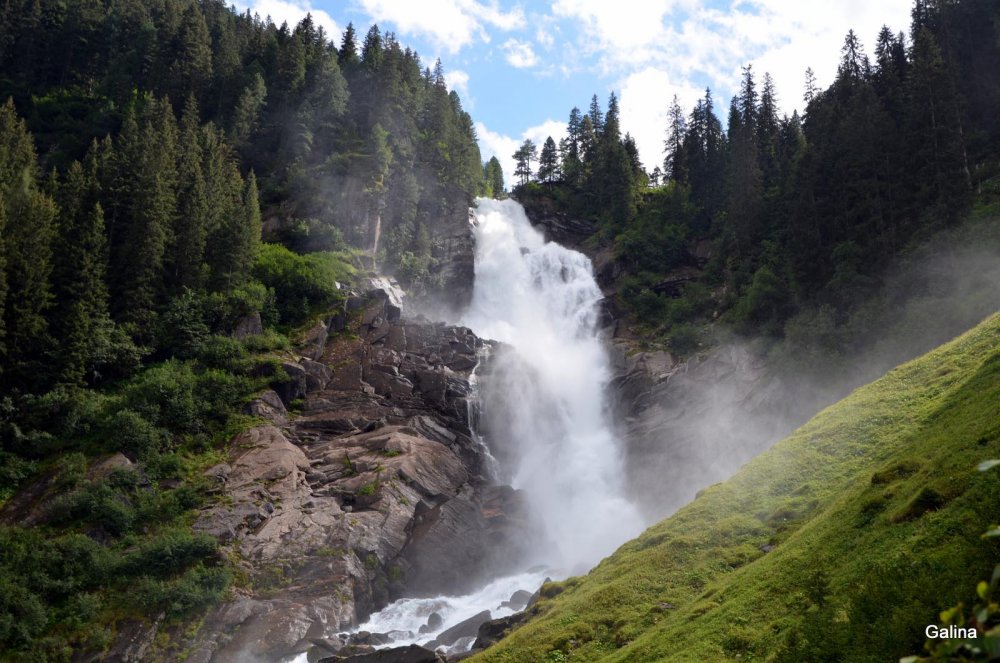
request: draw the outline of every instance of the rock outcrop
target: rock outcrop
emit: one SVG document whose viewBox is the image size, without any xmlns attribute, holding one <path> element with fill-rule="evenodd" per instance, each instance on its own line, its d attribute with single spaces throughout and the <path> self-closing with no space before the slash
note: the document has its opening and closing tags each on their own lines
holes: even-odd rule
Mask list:
<svg viewBox="0 0 1000 663">
<path fill-rule="evenodd" d="M 511 488 L 492 485 L 484 449 L 470 431 L 470 377 L 487 343 L 465 328 L 402 319 L 401 311 L 382 290 L 348 299 L 343 310 L 307 335 L 302 348 L 307 354 L 285 359 L 284 368 L 289 379 L 250 403 L 248 411 L 269 421 L 233 438 L 228 460 L 206 471 L 219 499 L 202 513 L 193 528 L 217 537 L 248 578 L 233 600 L 211 611 L 197 635 L 185 641 L 190 662 L 274 661 L 315 647 L 326 656 L 337 633 L 358 623 L 399 595 L 468 590 L 487 573 L 504 571 L 504 560 L 516 558 L 522 540 L 514 534 L 526 518 L 522 496 Z"/>
<path fill-rule="evenodd" d="M 431 283 L 428 294 L 434 302 L 453 312 L 465 310 L 471 300 L 475 276 L 475 241 L 467 207 L 463 207 L 443 216 L 434 231 L 434 239 L 432 248 Z"/>
</svg>

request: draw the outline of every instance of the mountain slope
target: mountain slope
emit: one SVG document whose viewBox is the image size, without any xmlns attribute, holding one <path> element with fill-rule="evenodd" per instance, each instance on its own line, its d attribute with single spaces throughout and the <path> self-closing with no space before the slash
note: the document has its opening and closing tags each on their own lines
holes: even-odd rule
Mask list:
<svg viewBox="0 0 1000 663">
<path fill-rule="evenodd" d="M 1000 315 L 995 315 L 961 337 L 859 389 L 744 466 L 732 479 L 704 490 L 693 503 L 625 545 L 586 576 L 544 586 L 532 619 L 497 645 L 471 660 L 510 663 L 527 661 L 890 660 L 922 649 L 925 625 L 935 622 L 938 611 L 972 595 L 976 580 L 986 576 L 1000 554 L 995 543 L 982 540 L 980 535 L 998 516 L 1000 472 L 977 473 L 979 461 L 1000 455 Z"/>
</svg>

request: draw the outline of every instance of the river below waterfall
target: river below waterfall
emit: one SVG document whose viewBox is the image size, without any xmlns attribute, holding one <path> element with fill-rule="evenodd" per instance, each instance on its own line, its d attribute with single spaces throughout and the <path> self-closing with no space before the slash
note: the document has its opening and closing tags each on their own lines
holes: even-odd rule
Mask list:
<svg viewBox="0 0 1000 663">
<path fill-rule="evenodd" d="M 388 646 L 434 644 L 437 634 L 487 609 L 495 620 L 515 611 L 501 605 L 519 590 L 535 592 L 545 579 L 584 573 L 621 544 L 640 533 L 643 525 L 637 509 L 624 497 L 621 451 L 613 434 L 605 396 L 610 370 L 608 355 L 597 331 L 598 304 L 603 296 L 594 278 L 590 260 L 580 253 L 548 241 L 532 227 L 521 206 L 513 200 L 478 199 L 475 217 L 476 250 L 474 295 L 468 310 L 459 321 L 480 337 L 500 341 L 503 345 L 488 362 L 489 370 L 477 379 L 481 437 L 499 460 L 499 479 L 526 493 L 543 539 L 535 542 L 533 555 L 521 563 L 530 572 L 494 579 L 479 590 L 463 596 L 399 599 L 372 616 L 355 630 L 387 634 L 394 639 Z M 470 649 L 473 638 L 465 638 L 451 645 L 450 652 Z M 425 627 L 432 612 L 442 617 L 434 629 Z M 295 659 L 296 663 L 307 661 L 304 655 Z"/>
</svg>

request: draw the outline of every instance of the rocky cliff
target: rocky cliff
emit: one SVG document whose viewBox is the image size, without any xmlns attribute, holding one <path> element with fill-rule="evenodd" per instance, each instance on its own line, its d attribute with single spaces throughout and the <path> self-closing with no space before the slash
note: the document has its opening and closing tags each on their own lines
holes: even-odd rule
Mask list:
<svg viewBox="0 0 1000 663">
<path fill-rule="evenodd" d="M 273 661 L 331 643 L 326 639 L 356 624 L 403 592 L 410 595 L 467 590 L 486 574 L 504 570 L 504 560 L 516 556 L 526 509 L 520 493 L 491 481 L 485 448 L 473 437 L 469 421 L 474 415 L 470 377 L 489 344 L 464 328 L 404 318 L 384 290 L 347 298 L 344 308 L 311 331 L 295 357 L 288 357 L 283 366 L 290 379 L 256 399 L 248 408 L 262 422 L 231 440 L 227 460 L 205 473 L 216 486 L 216 502 L 201 512 L 193 529 L 216 536 L 243 576 L 231 600 L 213 609 L 195 632 L 169 633 L 170 648 L 158 648 L 154 641 L 156 625 L 124 630 L 117 660 L 173 660 L 180 648 L 194 662 Z"/>
</svg>

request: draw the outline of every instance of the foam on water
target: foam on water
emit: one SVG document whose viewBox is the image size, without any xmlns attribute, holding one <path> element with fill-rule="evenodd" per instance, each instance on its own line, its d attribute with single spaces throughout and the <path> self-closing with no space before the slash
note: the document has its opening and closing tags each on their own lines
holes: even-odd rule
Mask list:
<svg viewBox="0 0 1000 663">
<path fill-rule="evenodd" d="M 590 260 L 582 254 L 549 241 L 532 227 L 518 202 L 479 199 L 477 210 L 475 284 L 471 306 L 461 321 L 481 337 L 503 341 L 515 351 L 498 354 L 492 375 L 481 378 L 488 444 L 512 460 L 511 478 L 514 487 L 525 490 L 554 550 L 538 551 L 546 563 L 560 565 L 575 572 L 585 570 L 641 531 L 642 523 L 636 508 L 624 497 L 621 458 L 607 413 L 605 391 L 610 375 L 609 359 L 596 330 L 602 294 L 594 278 Z"/>
</svg>

